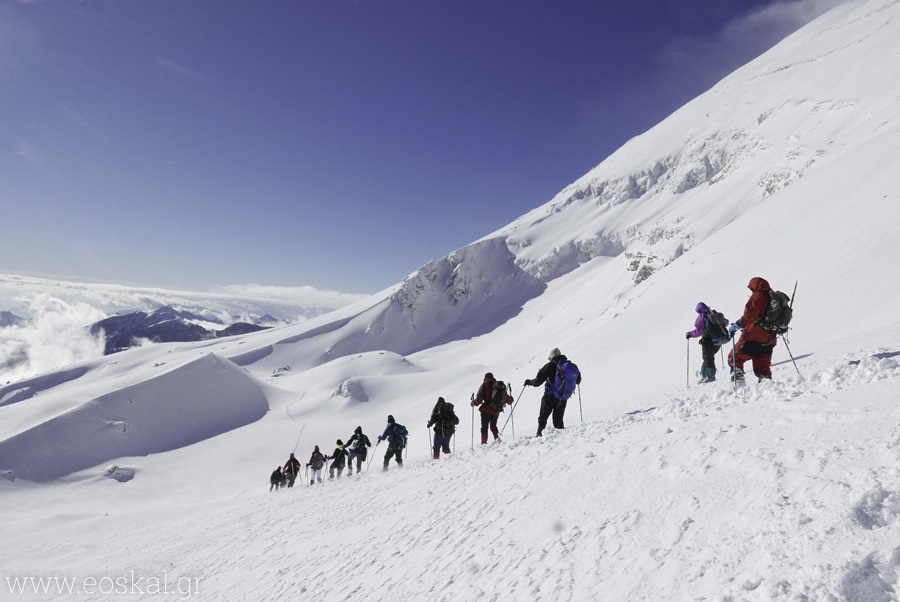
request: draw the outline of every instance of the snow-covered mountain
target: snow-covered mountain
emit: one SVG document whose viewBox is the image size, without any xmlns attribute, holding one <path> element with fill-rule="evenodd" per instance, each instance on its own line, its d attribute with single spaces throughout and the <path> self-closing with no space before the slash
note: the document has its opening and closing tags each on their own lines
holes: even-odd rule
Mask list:
<svg viewBox="0 0 900 602">
<path fill-rule="evenodd" d="M 793 35 L 624 147 L 547 203 L 507 226 L 422 268 L 387 291 L 298 324 L 223 340 L 139 348 L 0 387 L 0 508 L 4 514 L 0 578 L 73 577 L 85 597 L 85 577 L 166 579 L 212 599 L 337 599 L 648 600 L 896 600 L 900 543 L 900 423 L 896 408 L 900 362 L 900 324 L 894 310 L 900 287 L 890 275 L 898 251 L 900 122 L 900 1 L 870 0 L 844 4 Z M 736 319 L 747 298 L 746 283 L 756 275 L 789 292 L 799 280 L 791 338 L 775 347 L 774 380 L 734 394 L 727 382 L 693 385 L 700 349 L 684 341 L 701 300 Z M 305 461 L 316 444 L 328 453 L 360 424 L 374 441 L 389 412 L 412 431 L 405 471 L 378 472 L 383 446 L 374 452 L 374 470 L 348 480 L 268 494 L 267 476 L 293 450 Z M 539 369 L 554 346 L 579 364 L 585 379 L 567 411 L 568 429 L 531 439 L 541 392 L 520 386 Z M 512 383 L 518 402 L 503 443 L 470 450 L 474 419 L 467 402 L 486 370 Z M 432 462 L 425 425 L 438 394 L 456 404 L 461 422 L 451 459 Z"/>
<path fill-rule="evenodd" d="M 109 317 L 90 325 L 90 334 L 105 337 L 105 354 L 118 352 L 140 344 L 146 341 L 157 343 L 162 342 L 190 342 L 254 332 L 268 328 L 259 324 L 244 322 L 236 322 L 226 325 L 217 319 L 211 321 L 207 318 L 188 312 L 178 311 L 171 307 L 165 306 L 150 312 L 134 312 Z M 260 321 L 269 323 L 274 319 L 268 316 Z"/>
</svg>

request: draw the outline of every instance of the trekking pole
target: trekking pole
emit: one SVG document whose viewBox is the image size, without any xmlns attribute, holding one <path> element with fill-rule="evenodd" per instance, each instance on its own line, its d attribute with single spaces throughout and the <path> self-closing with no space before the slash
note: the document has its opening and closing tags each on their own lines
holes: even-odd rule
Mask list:
<svg viewBox="0 0 900 602">
<path fill-rule="evenodd" d="M 474 451 L 474 427 L 475 423 L 474 412 L 474 392 L 470 398 L 470 404 L 472 413 L 471 420 L 471 450 Z"/>
<path fill-rule="evenodd" d="M 526 388 L 524 385 L 522 391 L 516 401 L 513 405 L 510 413 L 510 417 L 508 418 L 500 432 L 501 436 L 504 431 L 505 431 L 506 425 L 510 420 L 514 414 L 514 411 Z"/>
<path fill-rule="evenodd" d="M 582 405 L 582 403 L 580 391 L 580 384 L 577 385 L 579 403 L 579 407 L 582 425 L 584 423 Z"/>
<path fill-rule="evenodd" d="M 511 408 L 510 415 L 510 417 L 512 429 L 512 436 L 514 440 L 515 438 L 514 416 L 514 415 Z M 507 383 L 507 387 L 510 392 L 512 392 L 512 388 L 511 383 Z"/>
<path fill-rule="evenodd" d="M 367 472 L 370 464 L 373 456 L 374 456 L 375 452 L 380 444 L 380 439 L 376 444 L 375 448 L 373 450 L 372 455 L 370 455 L 367 461 L 366 468 L 366 474 Z"/>
<path fill-rule="evenodd" d="M 733 333 L 731 339 L 733 348 L 732 353 L 731 367 L 732 373 L 733 389 L 736 394 L 737 392 L 737 384 L 736 351 L 735 343 L 734 338 Z"/>
<path fill-rule="evenodd" d="M 686 385 L 689 389 L 690 385 L 690 362 L 689 357 L 690 343 L 690 339 L 686 339 L 687 347 L 687 360 L 686 381 Z"/>
<path fill-rule="evenodd" d="M 725 367 L 724 352 L 724 348 L 722 347 L 720 347 L 720 353 L 722 365 L 723 371 Z"/>
<path fill-rule="evenodd" d="M 803 379 L 802 375 L 799 370 L 790 349 L 788 345 L 787 339 L 782 334 L 781 336 L 783 341 L 791 359 L 794 366 L 797 371 L 799 376 Z"/>
<path fill-rule="evenodd" d="M 792 308 L 795 297 L 798 284 L 798 281 L 795 281 L 795 286 L 794 286 L 790 300 L 789 307 L 792 311 Z M 786 346 L 787 346 L 787 337 L 783 335 L 782 336 L 782 337 L 784 341 Z"/>
<path fill-rule="evenodd" d="M 427 426 L 426 429 L 428 433 L 428 435 L 426 439 L 426 442 L 429 446 L 429 451 L 433 451 L 431 449 L 431 441 L 430 443 L 431 436 L 431 432 L 429 428 Z"/>
</svg>

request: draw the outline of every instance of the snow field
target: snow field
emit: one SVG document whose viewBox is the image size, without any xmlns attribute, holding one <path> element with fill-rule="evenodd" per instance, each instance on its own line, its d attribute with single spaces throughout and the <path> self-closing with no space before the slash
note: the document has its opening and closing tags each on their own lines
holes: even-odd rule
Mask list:
<svg viewBox="0 0 900 602">
<path fill-rule="evenodd" d="M 900 516 L 900 422 L 895 405 L 899 368 L 895 352 L 885 349 L 818 362 L 812 375 L 750 385 L 736 396 L 725 382 L 670 393 L 649 407 L 581 426 L 574 404 L 567 411 L 569 428 L 528 439 L 535 418 L 519 410 L 515 441 L 508 426 L 502 442 L 468 451 L 467 408 L 463 408 L 456 454 L 438 461 L 412 460 L 403 468 L 379 472 L 384 445 L 377 447 L 367 474 L 270 493 L 261 473 L 258 485 L 233 498 L 133 509 L 113 504 L 60 515 L 17 536 L 0 558 L 6 573 L 65 566 L 70 575 L 98 568 L 116 575 L 140 566 L 144 572 L 200 577 L 204 599 L 334 600 L 364 593 L 371 598 L 437 599 L 806 600 L 895 600 L 900 544 L 897 521 Z M 424 429 L 412 428 L 410 445 L 424 448 Z"/>
</svg>

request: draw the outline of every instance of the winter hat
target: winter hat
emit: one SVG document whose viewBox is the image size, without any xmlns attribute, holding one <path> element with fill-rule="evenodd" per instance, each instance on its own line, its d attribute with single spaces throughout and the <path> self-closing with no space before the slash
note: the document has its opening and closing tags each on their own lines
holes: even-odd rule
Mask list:
<svg viewBox="0 0 900 602">
<path fill-rule="evenodd" d="M 490 381 L 494 380 L 494 377 L 492 373 L 491 372 L 487 372 L 484 377 L 484 381 Z"/>
<path fill-rule="evenodd" d="M 354 431 L 355 434 L 361 434 L 362 432 L 361 426 L 357 426 L 355 430 Z"/>
<path fill-rule="evenodd" d="M 391 415 L 390 414 L 387 418 L 387 422 L 391 424 L 393 424 L 395 421 L 394 417 Z"/>
<path fill-rule="evenodd" d="M 340 439 L 339 438 L 336 442 L 336 443 L 338 446 L 342 446 L 343 444 L 342 440 Z"/>
<path fill-rule="evenodd" d="M 760 277 L 755 277 L 750 280 L 748 287 L 752 292 L 762 292 L 771 290 L 769 283 L 764 279 Z"/>
<path fill-rule="evenodd" d="M 446 402 L 445 401 L 443 397 L 439 397 L 437 401 L 438 404 L 442 404 Z"/>
<path fill-rule="evenodd" d="M 319 451 L 319 446 L 316 445 L 315 447 L 315 451 Z"/>
<path fill-rule="evenodd" d="M 696 307 L 695 310 L 698 314 L 706 313 L 709 309 L 707 305 L 703 302 L 699 302 Z"/>
<path fill-rule="evenodd" d="M 292 454 L 291 452 L 290 457 L 293 458 L 295 454 L 293 452 Z"/>
<path fill-rule="evenodd" d="M 555 360 L 562 355 L 558 347 L 551 350 L 551 351 L 548 358 L 551 362 Z"/>
</svg>

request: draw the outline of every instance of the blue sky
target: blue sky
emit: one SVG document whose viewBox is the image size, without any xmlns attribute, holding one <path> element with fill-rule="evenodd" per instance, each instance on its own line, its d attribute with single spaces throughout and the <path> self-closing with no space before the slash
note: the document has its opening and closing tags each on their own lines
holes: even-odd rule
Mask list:
<svg viewBox="0 0 900 602">
<path fill-rule="evenodd" d="M 839 0 L 636 0 L 625 2 L 566 0 L 191 0 L 122 1 L 0 0 L 0 202 L 3 208 L 0 271 L 200 290 L 231 284 L 300 285 L 349 292 L 374 292 L 397 282 L 417 268 L 491 232 L 546 201 L 622 145 Z"/>
</svg>

